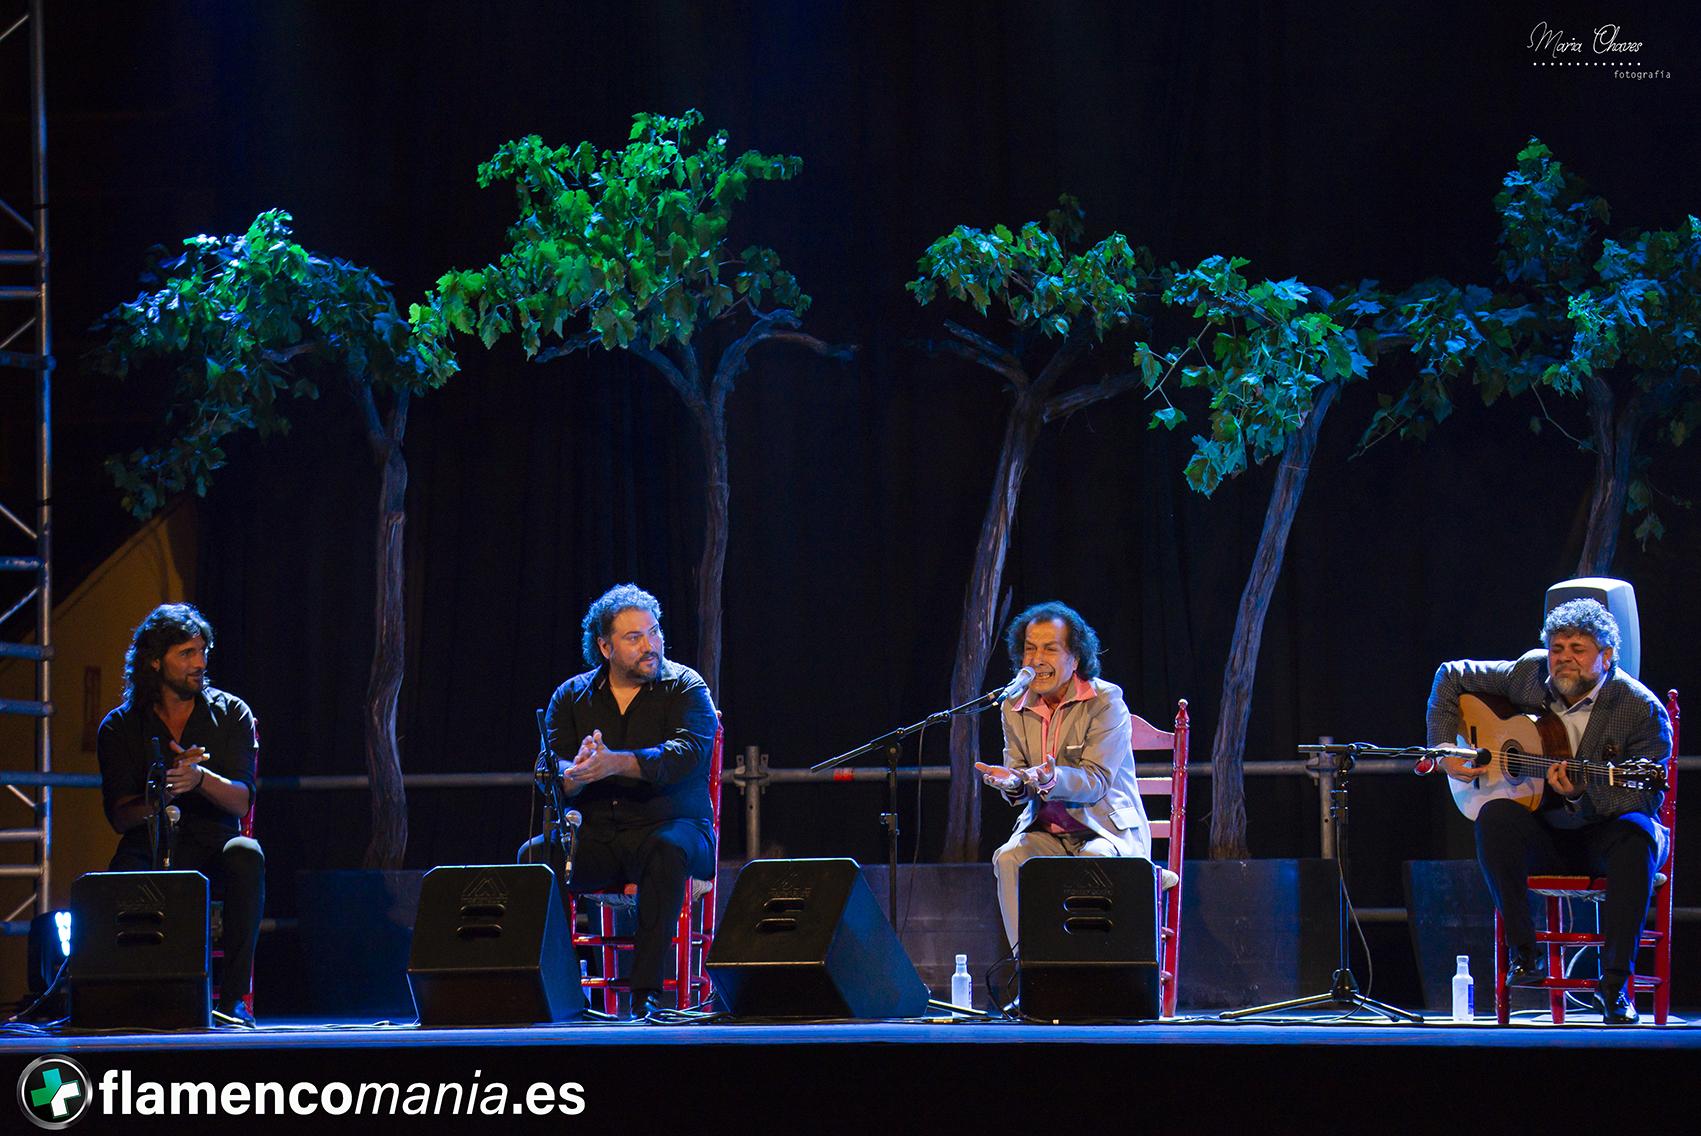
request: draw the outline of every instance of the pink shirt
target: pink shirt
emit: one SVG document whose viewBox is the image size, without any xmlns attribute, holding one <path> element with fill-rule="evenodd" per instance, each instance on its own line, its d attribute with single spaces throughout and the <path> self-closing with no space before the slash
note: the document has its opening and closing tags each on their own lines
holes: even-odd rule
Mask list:
<svg viewBox="0 0 1701 1136">
<path fill-rule="evenodd" d="M 1055 760 L 1051 738 L 1054 718 L 1062 706 L 1075 702 L 1088 701 L 1095 697 L 1096 693 L 1090 682 L 1075 674 L 1073 691 L 1056 708 L 1035 696 L 1031 689 L 1024 694 L 1019 710 L 1034 712 L 1042 721 L 1042 760 L 1048 758 Z M 1034 825 L 1054 835 L 1091 830 L 1068 813 L 1067 808 L 1062 802 L 1044 800 L 1036 811 Z"/>
</svg>

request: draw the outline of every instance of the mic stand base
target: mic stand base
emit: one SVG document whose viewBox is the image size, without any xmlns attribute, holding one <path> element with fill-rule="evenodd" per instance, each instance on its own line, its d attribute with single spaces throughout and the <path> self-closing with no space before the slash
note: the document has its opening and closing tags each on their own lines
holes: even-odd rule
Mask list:
<svg viewBox="0 0 1701 1136">
<path fill-rule="evenodd" d="M 1332 989 L 1328 992 L 1230 1011 L 1218 1016 L 1225 1021 L 1252 1016 L 1260 1016 L 1292 1010 L 1333 1007 L 1350 1011 L 1374 1010 L 1392 1021 L 1422 1024 L 1424 1019 L 1419 1015 L 1365 996 L 1361 993 L 1351 969 L 1341 969 L 1334 972 Z"/>
<path fill-rule="evenodd" d="M 1218 1015 L 1223 1021 L 1293 1010 L 1333 1006 L 1351 1011 L 1372 1010 L 1393 1021 L 1423 1024 L 1423 1016 L 1366 997 L 1361 993 L 1350 966 L 1348 933 L 1349 915 L 1346 875 L 1346 834 L 1349 811 L 1349 776 L 1358 757 L 1367 747 L 1355 744 L 1297 747 L 1304 753 L 1315 755 L 1314 768 L 1336 774 L 1330 796 L 1329 812 L 1339 829 L 1335 854 L 1337 873 L 1337 967 L 1333 973 L 1332 987 L 1328 992 L 1235 1010 Z"/>
</svg>

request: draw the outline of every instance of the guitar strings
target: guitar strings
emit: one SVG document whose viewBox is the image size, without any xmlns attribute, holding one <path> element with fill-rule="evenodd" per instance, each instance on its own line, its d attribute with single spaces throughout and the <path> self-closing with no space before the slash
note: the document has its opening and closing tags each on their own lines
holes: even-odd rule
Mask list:
<svg viewBox="0 0 1701 1136">
<path fill-rule="evenodd" d="M 1472 749 L 1472 755 L 1486 751 L 1491 758 L 1499 758 L 1508 767 L 1545 772 L 1547 767 L 1557 762 L 1565 762 L 1573 779 L 1593 780 L 1608 784 L 1635 781 L 1663 780 L 1663 763 L 1640 758 L 1622 765 L 1580 760 L 1570 756 L 1563 758 L 1532 754 L 1519 750 L 1484 750 Z"/>
</svg>

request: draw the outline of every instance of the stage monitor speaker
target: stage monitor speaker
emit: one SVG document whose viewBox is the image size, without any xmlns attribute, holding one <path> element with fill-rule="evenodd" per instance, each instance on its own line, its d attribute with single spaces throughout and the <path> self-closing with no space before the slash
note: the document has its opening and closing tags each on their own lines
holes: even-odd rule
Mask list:
<svg viewBox="0 0 1701 1136">
<path fill-rule="evenodd" d="M 92 872 L 78 878 L 71 887 L 70 953 L 71 1021 L 76 1028 L 101 1029 L 125 1028 L 148 1029 L 207 1028 L 210 1024 L 208 880 L 196 871 Z"/>
<path fill-rule="evenodd" d="M 554 874 L 546 865 L 439 866 L 423 876 L 407 972 L 410 987 L 421 1025 L 505 1025 L 563 1021 L 578 1016 L 586 1005 L 580 975 Z"/>
<path fill-rule="evenodd" d="M 1638 610 L 1633 586 L 1627 581 L 1602 577 L 1586 577 L 1567 580 L 1552 585 L 1546 593 L 1543 610 L 1544 616 L 1560 603 L 1579 598 L 1593 599 L 1602 604 L 1613 616 L 1619 627 L 1621 643 L 1614 660 L 1624 673 L 1634 678 L 1639 677 L 1640 649 L 1640 630 Z"/>
<path fill-rule="evenodd" d="M 1049 1020 L 1152 1019 L 1160 1017 L 1159 874 L 1149 859 L 1062 856 L 1030 858 L 1019 870 L 1019 946 L 1018 987 L 1021 1011 L 1025 1017 Z"/>
<path fill-rule="evenodd" d="M 929 993 L 852 859 L 753 860 L 739 873 L 706 963 L 712 982 L 728 1009 L 738 1016 L 877 1019 L 920 1016 L 926 1011 Z"/>
</svg>

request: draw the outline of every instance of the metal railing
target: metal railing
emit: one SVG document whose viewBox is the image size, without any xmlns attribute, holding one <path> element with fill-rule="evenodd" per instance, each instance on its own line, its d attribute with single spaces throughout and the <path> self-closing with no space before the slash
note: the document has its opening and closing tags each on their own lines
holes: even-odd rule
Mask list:
<svg viewBox="0 0 1701 1136">
<path fill-rule="evenodd" d="M 885 780 L 886 768 L 843 768 L 813 772 L 806 768 L 774 768 L 759 746 L 747 746 L 723 779 L 744 794 L 745 861 L 760 857 L 762 800 L 768 788 L 775 785 L 875 782 Z M 1333 855 L 1336 837 L 1327 802 L 1337 775 L 1303 760 L 1248 760 L 1242 767 L 1248 777 L 1305 776 L 1316 782 L 1321 806 L 1319 841 L 1325 859 Z M 405 774 L 402 781 L 407 789 L 529 788 L 534 784 L 531 772 L 473 773 Z M 269 792 L 323 792 L 365 790 L 370 782 L 366 775 L 266 776 L 259 779 L 259 787 Z M 47 787 L 66 789 L 99 789 L 100 775 L 91 773 L 0 772 L 0 788 Z M 1413 775 L 1413 762 L 1403 759 L 1361 759 L 1354 764 L 1353 776 Z M 897 771 L 900 781 L 948 781 L 952 772 L 947 765 L 900 766 Z M 1354 912 L 1362 922 L 1391 923 L 1406 921 L 1407 913 L 1404 907 L 1357 907 Z M 1168 762 L 1140 762 L 1136 764 L 1137 777 L 1167 777 L 1171 771 Z M 1684 922 L 1701 921 L 1701 907 L 1675 907 L 1674 916 Z M 0 830 L 0 842 L 29 840 L 34 829 Z M 34 873 L 32 865 L 0 865 L 0 878 Z M 1701 772 L 1701 756 L 1677 757 L 1679 771 Z M 1206 761 L 1189 765 L 1189 777 L 1209 778 L 1214 773 Z M 27 924 L 0 920 L 0 934 L 27 931 Z"/>
</svg>

